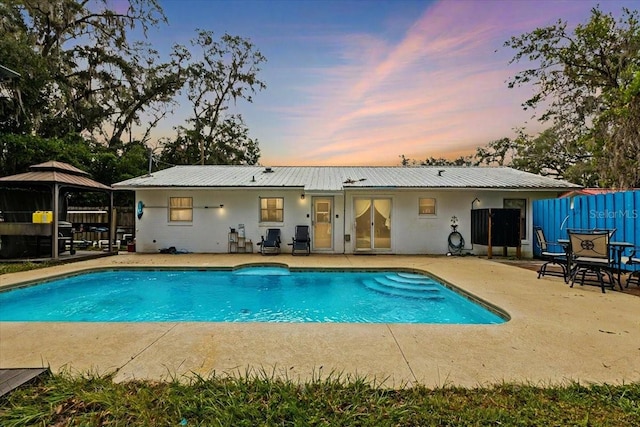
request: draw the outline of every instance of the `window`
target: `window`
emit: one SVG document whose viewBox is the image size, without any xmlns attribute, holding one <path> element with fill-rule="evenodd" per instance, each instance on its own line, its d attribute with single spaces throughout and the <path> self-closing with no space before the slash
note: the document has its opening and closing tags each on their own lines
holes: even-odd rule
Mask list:
<svg viewBox="0 0 640 427">
<path fill-rule="evenodd" d="M 420 198 L 419 201 L 419 215 L 436 215 L 436 199 L 434 198 Z"/>
<path fill-rule="evenodd" d="M 260 222 L 283 222 L 283 214 L 284 198 L 260 198 Z"/>
<path fill-rule="evenodd" d="M 192 197 L 170 197 L 169 204 L 169 221 L 184 222 L 191 222 L 193 219 L 193 202 Z"/>
<path fill-rule="evenodd" d="M 521 240 L 525 240 L 527 237 L 527 230 L 526 223 L 527 225 L 526 213 L 527 199 L 504 199 L 503 208 L 520 209 L 520 236 Z"/>
</svg>

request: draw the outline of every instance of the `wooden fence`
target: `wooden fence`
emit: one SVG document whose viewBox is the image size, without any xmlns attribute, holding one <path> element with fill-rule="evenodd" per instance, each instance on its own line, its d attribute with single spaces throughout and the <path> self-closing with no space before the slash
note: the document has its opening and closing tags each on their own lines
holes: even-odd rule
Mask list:
<svg viewBox="0 0 640 427">
<path fill-rule="evenodd" d="M 108 240 L 110 226 L 109 221 L 108 209 L 100 208 L 74 207 L 69 207 L 67 211 L 67 221 L 72 223 L 76 233 L 74 237 L 75 240 L 83 240 L 92 242 L 102 240 Z M 129 207 L 114 208 L 114 218 L 116 233 L 116 239 L 121 240 L 124 245 L 124 240 L 133 239 L 134 235 L 135 219 L 134 215 L 135 213 L 134 209 Z"/>
</svg>

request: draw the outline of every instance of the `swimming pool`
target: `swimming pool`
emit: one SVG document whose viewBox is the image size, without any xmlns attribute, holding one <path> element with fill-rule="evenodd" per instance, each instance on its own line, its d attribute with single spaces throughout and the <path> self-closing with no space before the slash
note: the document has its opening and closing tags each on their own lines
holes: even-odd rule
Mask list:
<svg viewBox="0 0 640 427">
<path fill-rule="evenodd" d="M 0 293 L 0 321 L 113 322 L 307 322 L 497 324 L 505 321 L 502 317 L 425 275 L 395 271 L 370 272 L 352 271 L 309 271 L 291 272 L 285 268 L 263 267 L 250 267 L 232 271 L 210 270 L 111 270 L 86 273 Z"/>
</svg>

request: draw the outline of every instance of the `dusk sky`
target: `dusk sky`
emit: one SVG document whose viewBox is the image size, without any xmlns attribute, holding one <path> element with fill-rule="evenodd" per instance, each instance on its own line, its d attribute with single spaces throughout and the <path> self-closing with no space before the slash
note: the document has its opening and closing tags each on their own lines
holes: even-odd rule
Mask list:
<svg viewBox="0 0 640 427">
<path fill-rule="evenodd" d="M 475 152 L 475 148 L 496 139 L 514 136 L 513 128 L 525 126 L 533 135 L 544 129 L 519 106 L 533 89 L 507 89 L 506 81 L 524 66 L 508 63 L 515 53 L 502 45 L 509 38 L 564 19 L 572 25 L 587 22 L 591 8 L 599 4 L 604 11 L 619 16 L 623 6 L 637 8 L 637 1 L 589 0 L 556 1 L 550 0 L 396 0 L 392 1 L 374 0 L 308 0 L 270 1 L 160 0 L 170 25 L 150 34 L 150 41 L 159 48 L 177 43 L 187 44 L 197 28 L 212 30 L 218 36 L 226 33 L 248 38 L 267 59 L 259 75 L 268 88 L 256 94 L 253 104 L 243 103 L 238 106 L 252 137 L 258 139 L 264 165 L 399 165 L 401 153 L 410 159 L 422 160 L 430 156 L 451 158 Z M 187 112 L 178 110 L 172 120 L 165 122 L 156 134 L 170 131 L 172 126 L 183 123 Z"/>
</svg>

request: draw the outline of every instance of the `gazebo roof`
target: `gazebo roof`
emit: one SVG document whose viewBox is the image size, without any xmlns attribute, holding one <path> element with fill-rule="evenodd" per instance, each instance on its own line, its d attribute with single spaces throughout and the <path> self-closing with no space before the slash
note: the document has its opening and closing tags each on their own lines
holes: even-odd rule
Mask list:
<svg viewBox="0 0 640 427">
<path fill-rule="evenodd" d="M 61 184 L 84 189 L 111 191 L 111 187 L 100 183 L 90 178 L 88 173 L 66 163 L 55 161 L 50 161 L 40 164 L 31 166 L 29 172 L 4 177 L 0 178 L 0 186 L 34 184 Z"/>
</svg>

